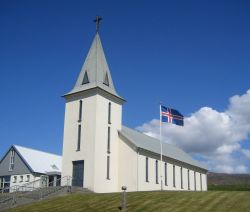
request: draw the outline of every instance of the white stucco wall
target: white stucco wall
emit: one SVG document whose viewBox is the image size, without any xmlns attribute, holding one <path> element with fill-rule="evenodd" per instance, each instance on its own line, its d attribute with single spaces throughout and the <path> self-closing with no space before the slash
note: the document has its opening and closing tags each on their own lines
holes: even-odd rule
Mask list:
<svg viewBox="0 0 250 212">
<path fill-rule="evenodd" d="M 94 192 L 112 192 L 117 191 L 118 183 L 118 165 L 119 163 L 118 158 L 119 152 L 118 147 L 119 143 L 118 136 L 118 130 L 121 130 L 121 118 L 122 120 L 121 113 L 122 115 L 121 109 L 121 105 L 111 101 L 97 94 L 96 123 L 96 127 L 95 148 L 95 153 L 94 151 L 95 159 L 94 169 L 95 174 L 94 179 Z M 110 179 L 107 179 L 107 156 L 111 157 L 110 158 L 110 167 L 109 165 L 110 174 L 109 172 Z M 109 101 L 111 104 L 111 124 L 108 123 L 108 109 Z M 107 150 L 108 138 L 108 127 L 110 127 L 110 154 Z"/>
<path fill-rule="evenodd" d="M 119 181 L 117 191 L 121 191 L 121 186 L 125 186 L 127 187 L 127 191 L 138 191 L 138 184 L 137 180 L 138 176 L 137 161 L 138 155 L 132 145 L 127 142 L 129 141 L 122 140 L 119 136 Z"/>
<path fill-rule="evenodd" d="M 40 187 L 40 183 L 36 183 L 32 184 L 32 188 L 29 188 L 28 185 L 32 183 L 32 182 L 40 179 L 40 176 L 38 176 L 31 174 L 21 174 L 23 175 L 11 175 L 10 180 L 10 188 L 11 188 L 10 192 L 12 192 L 16 189 L 20 188 L 22 186 L 26 186 L 27 184 L 26 190 L 32 190 L 34 186 L 35 189 L 36 188 Z M 28 178 L 27 176 L 29 175 L 30 177 L 29 181 L 28 182 Z M 23 180 L 21 180 L 21 176 L 23 177 Z M 16 176 L 16 181 L 15 179 Z"/>
<path fill-rule="evenodd" d="M 147 152 L 142 151 L 138 152 L 126 139 L 122 138 L 119 147 L 119 184 L 118 191 L 120 191 L 120 187 L 124 185 L 127 186 L 128 191 L 140 191 L 161 190 L 161 180 L 160 159 L 159 155 Z M 164 157 L 162 164 L 162 172 L 163 190 L 183 190 L 188 191 L 188 169 L 189 173 L 190 191 L 195 190 L 194 185 L 194 170 L 192 170 L 192 167 L 185 167 L 185 164 L 180 164 L 180 162 L 175 162 L 172 160 Z M 196 175 L 196 191 L 201 191 L 200 182 L 200 176 L 201 170 L 194 167 Z M 206 191 L 207 187 L 206 174 L 202 172 L 202 191 Z M 148 182 L 146 182 L 146 157 L 148 157 Z M 158 160 L 158 185 L 156 182 L 156 160 Z M 165 162 L 167 162 L 167 185 L 165 185 Z M 174 188 L 173 181 L 173 166 L 175 166 L 175 186 Z M 182 171 L 183 189 L 181 186 L 181 168 L 182 166 Z"/>
<path fill-rule="evenodd" d="M 76 100 L 67 102 L 65 108 L 64 134 L 63 150 L 62 165 L 62 177 L 68 176 L 72 177 L 73 171 L 73 166 L 72 161 L 84 160 L 84 186 L 92 190 L 94 189 L 94 168 L 93 170 L 94 162 L 94 144 L 96 124 L 96 96 L 92 96 L 87 98 L 79 98 Z M 77 151 L 78 133 L 78 125 L 81 124 L 81 140 L 80 151 Z M 79 118 L 79 103 L 82 99 L 82 119 L 81 123 L 78 122 Z"/>
<path fill-rule="evenodd" d="M 65 114 L 64 136 L 62 170 L 62 177 L 68 176 L 72 176 L 72 170 L 73 168 L 72 161 L 84 160 L 84 179 L 83 186 L 95 192 L 109 192 L 116 191 L 118 186 L 118 132 L 121 128 L 121 105 L 101 96 L 99 94 L 86 97 L 80 97 L 66 103 Z M 81 133 L 81 146 L 80 151 L 76 151 L 78 134 L 78 126 L 80 123 L 82 128 Z M 107 156 L 110 155 L 110 179 L 107 179 Z M 82 119 L 81 123 L 78 122 L 79 116 L 79 101 L 82 100 Z M 110 127 L 110 154 L 107 151 L 108 127 Z M 108 123 L 108 107 L 110 101 L 111 103 L 111 124 Z"/>
</svg>

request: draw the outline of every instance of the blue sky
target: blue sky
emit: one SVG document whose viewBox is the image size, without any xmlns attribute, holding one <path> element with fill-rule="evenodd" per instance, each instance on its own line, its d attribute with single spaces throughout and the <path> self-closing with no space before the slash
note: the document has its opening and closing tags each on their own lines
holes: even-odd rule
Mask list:
<svg viewBox="0 0 250 212">
<path fill-rule="evenodd" d="M 250 3 L 246 1 L 217 1 L 213 0 L 207 1 L 93 1 L 66 1 L 52 0 L 34 1 L 0 0 L 0 55 L 1 91 L 0 118 L 0 155 L 4 154 L 11 144 L 17 144 L 60 154 L 62 148 L 64 113 L 64 99 L 60 97 L 72 88 L 76 80 L 95 33 L 95 26 L 92 20 L 97 14 L 103 17 L 100 34 L 115 86 L 119 94 L 128 101 L 123 108 L 123 123 L 157 137 L 157 120 L 159 113 L 159 102 L 178 109 L 187 117 L 187 130 L 176 133 L 176 127 L 166 126 L 166 141 L 174 143 L 212 167 L 220 161 L 224 161 L 214 171 L 237 172 L 250 172 L 249 131 L 250 117 L 247 107 L 250 85 L 250 13 Z M 188 143 L 182 140 L 186 134 L 197 130 L 203 135 L 209 130 L 208 139 L 201 142 L 202 148 L 196 149 L 198 138 L 191 135 L 192 140 Z M 218 121 L 222 131 L 237 137 L 230 142 L 231 152 L 221 150 L 227 145 L 228 139 L 217 132 L 211 131 L 210 125 L 216 128 Z M 205 120 L 214 117 L 212 121 L 193 126 L 192 119 Z M 247 118 L 244 121 L 237 119 L 239 111 L 244 111 Z M 222 164 L 228 165 L 241 163 L 245 168 L 237 169 L 237 164 L 227 169 Z M 203 151 L 214 142 L 214 146 L 210 152 Z M 233 121 L 220 122 L 225 118 Z M 242 126 L 239 130 L 232 126 Z M 216 133 L 217 137 L 209 136 Z M 176 141 L 178 137 L 182 142 Z M 211 161 L 216 156 L 216 161 Z"/>
</svg>

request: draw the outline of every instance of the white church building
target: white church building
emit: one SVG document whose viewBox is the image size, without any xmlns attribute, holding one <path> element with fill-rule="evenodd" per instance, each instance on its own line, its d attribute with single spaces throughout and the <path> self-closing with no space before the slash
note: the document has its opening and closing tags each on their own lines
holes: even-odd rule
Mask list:
<svg viewBox="0 0 250 212">
<path fill-rule="evenodd" d="M 122 108 L 125 101 L 117 92 L 114 86 L 109 68 L 105 56 L 98 31 L 97 31 L 78 78 L 72 90 L 63 96 L 66 101 L 64 127 L 63 154 L 62 159 L 62 177 L 66 176 L 70 176 L 72 180 L 72 186 L 80 186 L 99 193 L 114 192 L 120 192 L 122 186 L 126 186 L 128 191 L 176 190 L 181 191 L 207 191 L 207 170 L 201 164 L 186 153 L 177 147 L 163 142 L 163 162 L 160 161 L 160 141 L 135 130 L 122 125 Z"/>
</svg>

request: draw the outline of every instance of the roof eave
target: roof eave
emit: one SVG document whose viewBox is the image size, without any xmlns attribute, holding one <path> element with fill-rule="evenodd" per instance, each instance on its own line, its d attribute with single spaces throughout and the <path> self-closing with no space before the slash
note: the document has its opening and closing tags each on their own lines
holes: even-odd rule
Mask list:
<svg viewBox="0 0 250 212">
<path fill-rule="evenodd" d="M 61 97 L 65 98 L 73 96 L 78 94 L 85 93 L 89 91 L 95 91 L 95 90 L 101 94 L 101 93 L 112 96 L 114 98 L 121 104 L 123 104 L 127 101 L 121 97 L 117 95 L 115 95 L 97 86 L 97 87 L 90 88 L 83 90 L 78 91 L 71 93 L 72 92 L 62 95 Z"/>
</svg>

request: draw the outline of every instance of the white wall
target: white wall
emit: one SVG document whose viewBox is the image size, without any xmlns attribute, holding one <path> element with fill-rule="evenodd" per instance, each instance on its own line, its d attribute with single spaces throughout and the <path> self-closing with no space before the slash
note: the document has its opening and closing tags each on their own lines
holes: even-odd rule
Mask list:
<svg viewBox="0 0 250 212">
<path fill-rule="evenodd" d="M 118 146 L 119 145 L 118 130 L 121 130 L 121 122 L 122 116 L 121 118 L 122 110 L 121 105 L 111 101 L 97 94 L 96 119 L 96 125 L 95 150 L 94 154 L 95 156 L 94 173 L 95 171 L 94 180 L 94 191 L 102 193 L 103 192 L 112 192 L 117 191 L 118 183 L 118 167 L 119 161 L 118 157 L 119 153 Z M 110 179 L 107 179 L 107 156 L 110 156 Z M 111 124 L 108 123 L 108 107 L 110 101 L 111 103 Z M 108 127 L 110 127 L 110 153 L 107 152 L 108 134 Z"/>
<path fill-rule="evenodd" d="M 20 175 L 12 175 L 10 179 L 10 187 L 11 187 L 13 188 L 9 191 L 12 192 L 14 191 L 14 189 L 21 187 L 19 186 L 23 186 L 31 183 L 32 182 L 40 179 L 40 176 L 37 176 L 32 174 L 24 174 Z M 37 188 L 41 185 L 39 184 L 34 184 L 34 187 Z M 30 178 L 28 182 L 28 178 L 27 176 L 29 175 L 30 177 Z M 21 177 L 23 177 L 23 180 L 21 180 Z M 30 187 L 30 191 L 33 187 L 33 184 L 31 189 Z M 16 176 L 16 181 L 15 179 Z M 29 189 L 28 187 L 27 189 Z"/>
<path fill-rule="evenodd" d="M 137 177 L 138 179 L 137 173 L 138 169 L 137 168 L 137 152 L 134 150 L 132 145 L 128 143 L 129 142 L 120 138 L 119 145 L 119 181 L 117 191 L 121 191 L 121 187 L 123 186 L 127 186 L 127 191 L 136 191 L 138 190 L 138 186 Z"/>
<path fill-rule="evenodd" d="M 63 150 L 62 165 L 62 177 L 68 176 L 72 177 L 73 167 L 72 161 L 84 160 L 84 186 L 92 190 L 94 189 L 94 168 L 93 170 L 94 162 L 94 144 L 95 134 L 96 126 L 95 128 L 96 120 L 96 96 L 92 96 L 87 98 L 79 98 L 76 100 L 67 102 L 65 109 L 64 134 Z M 78 131 L 78 125 L 81 124 L 81 140 L 80 151 L 77 151 Z M 79 116 L 79 103 L 82 99 L 82 119 L 81 123 L 78 122 Z"/>
<path fill-rule="evenodd" d="M 127 186 L 128 191 L 140 191 L 161 190 L 161 183 L 160 156 L 152 153 L 141 151 L 138 154 L 135 147 L 126 140 L 126 139 L 122 137 L 119 146 L 119 184 L 118 191 L 121 191 L 121 186 Z M 200 182 L 200 176 L 201 170 L 191 166 L 187 166 L 178 162 L 174 162 L 172 159 L 168 159 L 164 157 L 162 165 L 162 172 L 163 190 L 174 190 L 178 191 L 182 190 L 187 191 L 195 191 L 194 182 L 194 173 L 196 173 L 196 191 L 201 191 Z M 202 172 L 202 191 L 207 191 L 207 183 L 206 174 Z M 146 182 L 146 157 L 148 157 L 148 182 Z M 158 185 L 156 182 L 156 168 L 155 161 L 158 160 Z M 167 185 L 165 185 L 165 162 L 167 162 Z M 173 182 L 173 167 L 175 164 L 175 188 Z M 181 166 L 182 168 L 182 172 L 183 188 L 181 188 Z M 189 177 L 190 189 L 188 189 L 188 169 L 189 171 Z"/>
<path fill-rule="evenodd" d="M 62 177 L 67 176 L 72 176 L 72 161 L 84 160 L 84 187 L 96 192 L 107 192 L 116 191 L 118 186 L 118 132 L 121 128 L 121 118 L 122 120 L 121 111 L 122 109 L 120 104 L 114 102 L 97 94 L 86 97 L 79 97 L 75 100 L 66 102 L 65 115 L 64 136 L 62 170 Z M 79 101 L 82 100 L 82 119 L 81 124 L 82 128 L 81 132 L 81 146 L 80 151 L 76 151 L 77 146 L 79 110 Z M 110 155 L 110 180 L 107 179 L 107 156 Z M 107 151 L 108 126 L 110 126 L 110 144 L 111 150 L 109 154 Z M 111 101 L 111 124 L 108 123 L 108 105 Z"/>
</svg>

